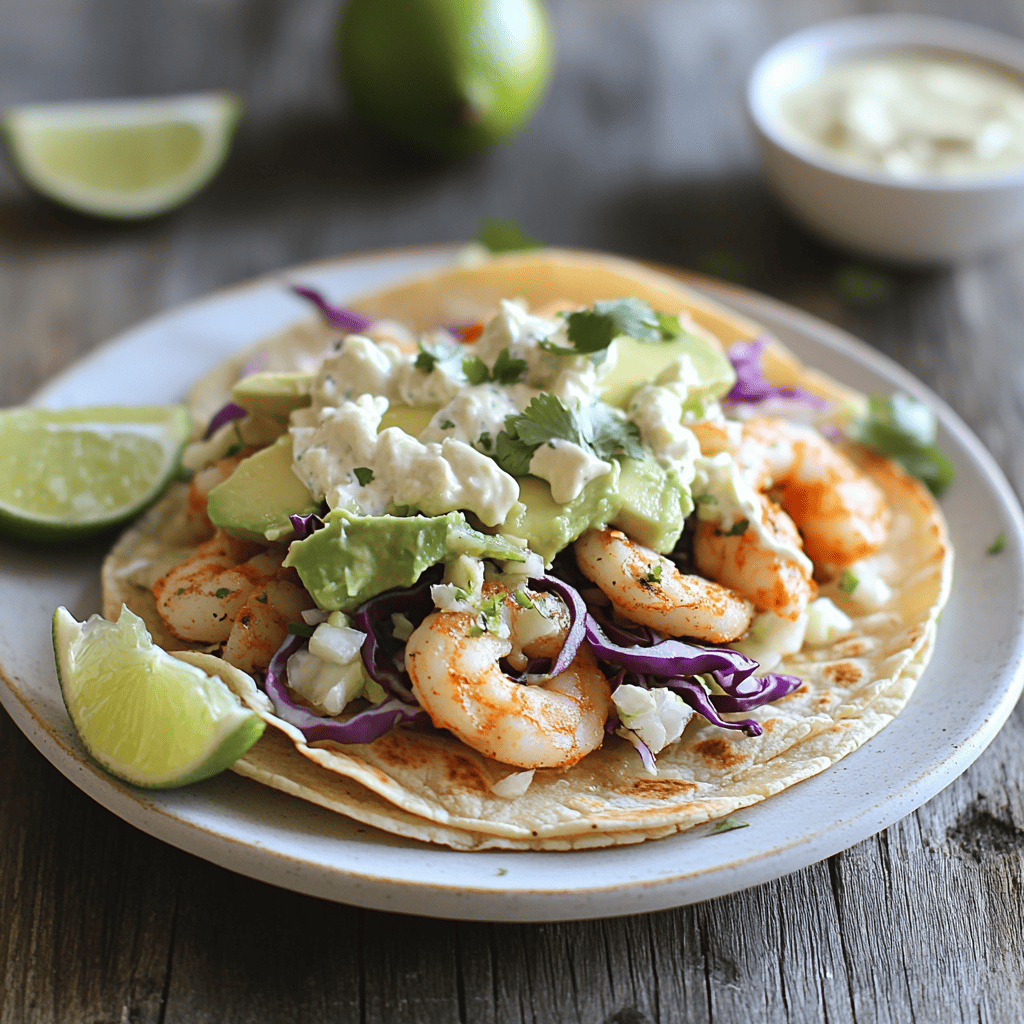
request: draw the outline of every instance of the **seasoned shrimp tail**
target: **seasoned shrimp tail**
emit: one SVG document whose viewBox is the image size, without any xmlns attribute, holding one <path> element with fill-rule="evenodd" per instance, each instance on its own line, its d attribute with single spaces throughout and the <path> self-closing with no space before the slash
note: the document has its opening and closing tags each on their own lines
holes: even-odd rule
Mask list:
<svg viewBox="0 0 1024 1024">
<path fill-rule="evenodd" d="M 538 612 L 520 608 L 505 588 L 488 583 L 491 594 L 497 589 L 507 594 L 501 613 L 511 625 L 508 640 L 488 631 L 478 635 L 477 617 L 468 612 L 436 611 L 427 616 L 407 642 L 405 659 L 414 692 L 436 727 L 450 730 L 470 747 L 498 761 L 522 768 L 568 768 L 602 744 L 611 706 L 609 685 L 588 648 L 583 644 L 570 666 L 557 676 L 534 686 L 508 678 L 500 664 L 502 659 L 522 653 L 530 657 L 555 656 L 568 632 L 567 616 L 559 614 L 537 638 L 537 623 L 524 621 Z M 530 636 L 532 641 L 519 648 L 522 635 Z"/>
</svg>

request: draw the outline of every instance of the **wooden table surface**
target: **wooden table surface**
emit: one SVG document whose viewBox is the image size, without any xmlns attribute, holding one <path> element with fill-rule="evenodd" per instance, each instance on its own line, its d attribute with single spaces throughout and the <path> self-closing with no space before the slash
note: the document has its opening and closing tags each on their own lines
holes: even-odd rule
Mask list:
<svg viewBox="0 0 1024 1024">
<path fill-rule="evenodd" d="M 845 327 L 906 366 L 952 405 L 984 440 L 1020 494 L 1024 480 L 1024 247 L 946 271 L 909 273 L 877 268 L 820 244 L 788 221 L 767 193 L 744 122 L 740 92 L 751 62 L 770 42 L 803 25 L 851 13 L 904 10 L 953 16 L 1022 36 L 1024 4 L 1000 0 L 550 0 L 561 57 L 550 96 L 527 131 L 501 150 L 454 166 L 425 162 L 377 142 L 349 119 L 332 70 L 337 3 L 326 0 L 64 0 L 6 0 L 0 13 L 0 103 L 230 88 L 243 94 L 250 112 L 229 163 L 212 187 L 189 206 L 155 223 L 121 226 L 89 222 L 36 202 L 5 170 L 0 180 L 0 405 L 14 404 L 101 341 L 152 314 L 235 281 L 297 262 L 373 248 L 469 238 L 483 215 L 514 218 L 549 242 L 600 248 L 730 277 Z M 987 752 L 954 784 L 907 819 L 847 851 L 783 879 L 703 904 L 639 917 L 547 925 L 465 924 L 398 916 L 327 903 L 248 880 L 151 839 L 93 803 L 50 766 L 0 710 L 0 1021 L 111 1024 L 320 1021 L 839 1022 L 1018 1021 L 1024 1019 L 1024 917 L 1021 913 L 1024 834 L 1024 720 L 1018 710 Z"/>
</svg>

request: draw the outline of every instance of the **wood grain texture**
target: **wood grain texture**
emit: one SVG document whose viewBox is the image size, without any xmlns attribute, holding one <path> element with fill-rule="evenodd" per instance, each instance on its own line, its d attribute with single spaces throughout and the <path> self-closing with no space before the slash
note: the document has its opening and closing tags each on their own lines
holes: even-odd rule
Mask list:
<svg viewBox="0 0 1024 1024">
<path fill-rule="evenodd" d="M 872 302 L 849 283 L 862 264 L 809 238 L 778 211 L 759 176 L 739 101 L 749 62 L 772 40 L 804 24 L 849 13 L 903 9 L 959 17 L 1024 35 L 1024 6 L 1011 0 L 551 0 L 561 51 L 556 83 L 538 116 L 520 137 L 498 152 L 456 166 L 424 162 L 375 139 L 348 119 L 333 80 L 331 39 L 338 10 L 326 0 L 211 0 L 185 5 L 165 0 L 70 0 L 57 6 L 7 0 L 0 37 L 0 105 L 34 99 L 233 87 L 244 94 L 251 113 L 225 172 L 195 203 L 151 225 L 109 226 L 85 221 L 32 200 L 8 173 L 0 178 L 0 404 L 13 404 L 95 345 L 154 312 L 235 281 L 292 263 L 368 248 L 470 237 L 481 215 L 512 216 L 551 242 L 598 247 L 730 276 L 845 327 L 903 364 L 943 396 L 983 438 L 1019 492 L 1024 491 L 1024 247 L 939 274 L 868 269 L 877 294 Z M 334 905 L 244 879 L 151 839 L 102 810 L 57 774 L 0 711 L 0 1023 L 5 1024 L 187 1024 L 295 1022 L 656 1022 L 1010 1022 L 1024 1020 L 1024 717 L 1019 709 L 989 750 L 949 789 L 885 833 L 794 875 L 702 905 L 623 919 L 546 925 L 442 923 Z"/>
</svg>

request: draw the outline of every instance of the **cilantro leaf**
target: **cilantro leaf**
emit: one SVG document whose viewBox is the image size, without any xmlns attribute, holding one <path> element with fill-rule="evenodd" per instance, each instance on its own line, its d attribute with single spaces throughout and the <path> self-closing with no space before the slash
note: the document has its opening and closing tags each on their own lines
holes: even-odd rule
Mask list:
<svg viewBox="0 0 1024 1024">
<path fill-rule="evenodd" d="M 584 439 L 581 432 L 578 418 L 554 394 L 544 393 L 532 399 L 525 412 L 513 418 L 517 435 L 522 442 L 535 448 L 546 442 L 556 439 L 566 440 L 579 445 Z"/>
<path fill-rule="evenodd" d="M 527 363 L 524 359 L 512 357 L 507 346 L 499 352 L 491 372 L 491 380 L 501 385 L 510 385 L 518 382 L 525 376 L 527 369 Z"/>
<path fill-rule="evenodd" d="M 1006 549 L 1007 538 L 1005 533 L 1001 532 L 994 539 L 987 549 L 987 554 L 992 555 L 997 555 Z"/>
<path fill-rule="evenodd" d="M 738 819 L 727 818 L 714 822 L 712 834 L 719 834 L 742 828 L 749 827 L 749 823 Z"/>
<path fill-rule="evenodd" d="M 746 533 L 749 527 L 749 519 L 743 518 L 734 523 L 728 530 L 721 534 L 725 536 L 741 536 Z"/>
<path fill-rule="evenodd" d="M 529 236 L 520 225 L 513 221 L 491 217 L 486 217 L 481 220 L 477 233 L 477 240 L 492 253 L 529 250 L 543 248 L 543 243 Z"/>
<path fill-rule="evenodd" d="M 353 471 L 358 483 L 363 487 L 367 486 L 374 478 L 373 470 L 367 467 L 356 467 Z"/>
<path fill-rule="evenodd" d="M 636 424 L 621 418 L 608 406 L 600 402 L 584 409 L 589 415 L 589 439 L 594 452 L 600 457 L 606 459 L 611 456 L 620 455 L 637 460 L 642 460 L 644 456 L 639 429 Z"/>
<path fill-rule="evenodd" d="M 677 316 L 654 311 L 646 301 L 636 298 L 597 301 L 591 309 L 572 312 L 566 318 L 566 335 L 571 347 L 567 348 L 548 342 L 541 342 L 541 347 L 558 354 L 571 355 L 590 355 L 595 362 L 603 361 L 605 351 L 617 336 L 626 335 L 644 343 L 655 344 L 674 340 L 685 332 Z"/>
<path fill-rule="evenodd" d="M 490 372 L 480 357 L 474 355 L 464 359 L 462 363 L 462 370 L 470 384 L 475 385 L 486 383 L 490 378 Z"/>
<path fill-rule="evenodd" d="M 924 404 L 902 394 L 896 394 L 888 398 L 876 396 L 871 398 L 868 415 L 847 429 L 849 436 L 875 451 L 891 458 L 902 465 L 910 474 L 922 480 L 937 497 L 942 495 L 954 477 L 954 467 L 946 455 L 935 445 L 936 421 L 934 412 Z"/>
<path fill-rule="evenodd" d="M 601 402 L 571 410 L 553 394 L 545 393 L 533 398 L 525 412 L 506 417 L 505 428 L 496 439 L 494 456 L 500 467 L 515 476 L 528 474 L 533 453 L 542 445 L 557 440 L 569 441 L 603 460 L 617 455 L 641 460 L 644 456 L 638 426 L 622 418 L 612 409 Z"/>
<path fill-rule="evenodd" d="M 680 322 L 678 315 L 656 312 L 656 316 L 661 334 L 661 342 L 667 342 L 674 341 L 686 333 Z"/>
<path fill-rule="evenodd" d="M 839 586 L 843 593 L 849 596 L 856 590 L 860 582 L 858 577 L 850 569 L 846 569 L 843 574 Z"/>
<path fill-rule="evenodd" d="M 500 351 L 490 371 L 479 355 L 468 356 L 463 360 L 462 367 L 463 372 L 470 384 L 476 385 L 492 382 L 502 385 L 509 385 L 519 382 L 527 372 L 528 364 L 524 359 L 512 357 L 507 347 Z"/>
<path fill-rule="evenodd" d="M 641 578 L 641 582 L 652 583 L 660 583 L 663 570 L 662 564 L 658 563 L 653 565 L 645 575 Z"/>
</svg>

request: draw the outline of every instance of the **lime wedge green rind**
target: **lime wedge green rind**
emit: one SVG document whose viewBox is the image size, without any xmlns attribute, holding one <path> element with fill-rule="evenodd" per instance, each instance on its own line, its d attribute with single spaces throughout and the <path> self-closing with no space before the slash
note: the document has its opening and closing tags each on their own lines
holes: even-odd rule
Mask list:
<svg viewBox="0 0 1024 1024">
<path fill-rule="evenodd" d="M 231 93 L 216 92 L 152 98 L 136 98 L 9 107 L 0 117 L 0 129 L 14 165 L 32 188 L 49 199 L 83 213 L 112 219 L 133 220 L 159 215 L 184 203 L 212 180 L 226 159 L 235 130 L 245 111 L 239 99 Z"/>
<path fill-rule="evenodd" d="M 90 756 L 104 770 L 128 783 L 145 788 L 174 788 L 206 779 L 228 768 L 260 738 L 265 726 L 263 720 L 246 708 L 222 680 L 161 650 L 153 644 L 142 620 L 124 606 L 117 624 L 95 616 L 80 624 L 63 606 L 54 612 L 52 632 L 58 678 L 68 714 Z"/>
<path fill-rule="evenodd" d="M 0 409 L 0 533 L 34 541 L 55 542 L 79 540 L 105 531 L 137 515 L 160 495 L 179 467 L 181 454 L 190 436 L 191 419 L 185 406 L 99 406 L 60 410 L 20 408 Z"/>
</svg>

